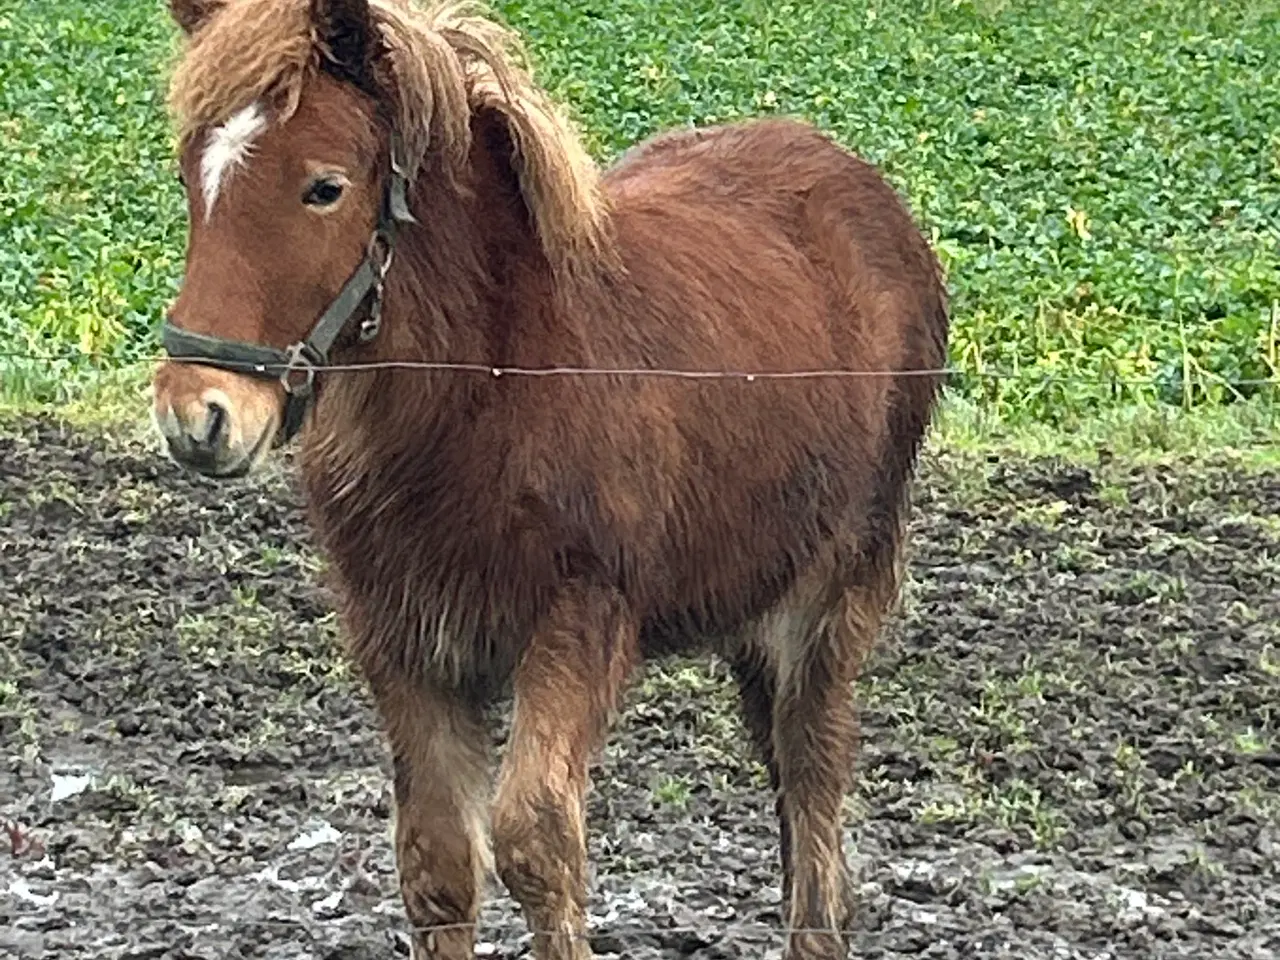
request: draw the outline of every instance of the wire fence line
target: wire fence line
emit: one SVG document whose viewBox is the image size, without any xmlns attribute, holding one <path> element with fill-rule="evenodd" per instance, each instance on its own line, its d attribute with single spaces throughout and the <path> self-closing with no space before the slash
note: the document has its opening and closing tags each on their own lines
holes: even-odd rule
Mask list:
<svg viewBox="0 0 1280 960">
<path fill-rule="evenodd" d="M 703 924 L 613 924 L 589 919 L 585 932 L 530 928 L 518 920 L 494 923 L 475 921 L 418 926 L 404 923 L 385 923 L 383 919 L 395 919 L 389 913 L 351 913 L 340 916 L 297 918 L 290 917 L 236 918 L 146 914 L 135 918 L 135 922 L 172 923 L 199 929 L 275 929 L 300 930 L 311 934 L 354 926 L 375 926 L 386 932 L 425 936 L 455 932 L 473 932 L 478 938 L 483 934 L 587 940 L 600 938 L 627 939 L 641 937 L 684 936 L 698 937 L 709 941 L 732 936 L 756 938 L 785 938 L 791 936 L 849 936 L 851 932 L 827 927 L 793 927 L 762 922 L 740 922 L 720 923 L 709 920 Z"/>
<path fill-rule="evenodd" d="M 720 936 L 741 935 L 751 936 L 840 935 L 843 931 L 825 927 L 791 927 L 760 922 L 752 923 L 715 923 L 709 920 L 706 924 L 629 924 L 613 926 L 607 923 L 588 922 L 586 932 L 532 929 L 517 921 L 489 925 L 478 921 L 418 926 L 400 923 L 389 927 L 390 931 L 424 935 L 454 932 L 477 932 L 516 933 L 536 937 L 557 937 L 571 939 L 592 939 L 602 936 L 621 938 L 667 935 Z M 357 923 L 378 924 L 378 916 L 362 914 L 349 914 L 341 917 L 308 919 L 290 918 L 241 919 L 233 922 L 244 926 L 320 929 Z"/>
<path fill-rule="evenodd" d="M 386 370 L 419 370 L 425 372 L 452 372 L 476 374 L 491 377 L 554 377 L 558 376 L 651 378 L 746 381 L 915 377 L 970 377 L 979 379 L 1093 385 L 1098 386 L 1162 388 L 1168 385 L 1164 378 L 1073 374 L 1034 374 L 1028 371 L 989 369 L 972 369 L 956 366 L 888 370 L 847 368 L 824 368 L 789 370 L 686 369 L 655 367 L 597 367 L 564 365 L 526 367 L 457 361 L 379 360 L 354 363 L 331 363 L 312 367 L 318 375 Z M 59 362 L 102 361 L 106 369 L 122 369 L 164 362 L 199 365 L 207 362 L 199 358 L 173 358 L 163 355 L 122 358 L 86 353 L 60 355 L 0 350 L 0 358 L 24 360 L 52 365 Z M 1214 375 L 1208 378 L 1228 389 L 1280 386 L 1280 376 L 1230 379 Z M 220 359 L 218 366 L 262 374 L 267 369 L 264 365 Z"/>
</svg>

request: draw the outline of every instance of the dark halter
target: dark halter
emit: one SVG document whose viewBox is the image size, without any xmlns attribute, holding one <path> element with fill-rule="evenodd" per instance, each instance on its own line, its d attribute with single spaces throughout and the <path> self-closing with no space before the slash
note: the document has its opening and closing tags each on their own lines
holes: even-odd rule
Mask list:
<svg viewBox="0 0 1280 960">
<path fill-rule="evenodd" d="M 287 444 L 300 429 L 313 395 L 316 370 L 327 366 L 330 349 L 370 295 L 369 309 L 359 328 L 359 341 L 365 343 L 375 339 L 380 329 L 384 280 L 391 264 L 398 224 L 415 222 L 407 204 L 407 180 L 399 160 L 398 145 L 393 138 L 390 174 L 376 226 L 363 260 L 305 337 L 283 349 L 186 331 L 165 320 L 161 328 L 162 346 L 170 358 L 191 361 L 281 383 L 287 397 L 278 442 Z"/>
</svg>

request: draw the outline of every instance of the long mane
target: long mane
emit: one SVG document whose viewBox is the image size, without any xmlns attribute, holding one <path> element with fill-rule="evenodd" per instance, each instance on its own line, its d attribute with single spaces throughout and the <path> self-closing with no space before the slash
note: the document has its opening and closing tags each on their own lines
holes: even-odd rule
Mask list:
<svg viewBox="0 0 1280 960">
<path fill-rule="evenodd" d="M 409 0 L 369 0 L 379 49 L 372 67 L 379 105 L 395 120 L 411 176 L 430 152 L 438 155 L 446 170 L 460 176 L 470 157 L 472 115 L 479 110 L 492 109 L 504 115 L 516 151 L 513 163 L 542 245 L 552 263 L 570 263 L 608 251 L 608 207 L 597 168 L 568 119 L 533 82 L 522 47 L 514 33 L 483 15 L 475 3 L 448 2 L 424 8 Z M 222 123 L 240 109 L 264 97 L 279 105 L 279 120 L 287 119 L 296 106 L 305 82 L 320 69 L 326 53 L 316 37 L 308 0 L 228 0 L 191 39 L 173 72 L 168 99 L 182 141 L 211 125 Z"/>
</svg>

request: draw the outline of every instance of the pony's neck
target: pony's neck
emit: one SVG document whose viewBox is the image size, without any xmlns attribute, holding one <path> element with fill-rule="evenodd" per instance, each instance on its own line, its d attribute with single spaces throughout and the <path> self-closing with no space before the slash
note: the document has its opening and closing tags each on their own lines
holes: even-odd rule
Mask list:
<svg viewBox="0 0 1280 960">
<path fill-rule="evenodd" d="M 383 331 L 376 343 L 350 358 L 352 362 L 387 360 L 464 363 L 500 366 L 531 361 L 527 351 L 544 343 L 572 352 L 580 338 L 563 326 L 568 321 L 556 307 L 554 272 L 539 242 L 512 163 L 512 144 L 501 116 L 492 110 L 473 116 L 471 157 L 464 182 L 454 183 L 429 156 L 409 195 L 417 223 L 402 228 L 387 283 Z M 321 400 L 319 432 L 323 437 L 422 437 L 423 431 L 442 439 L 452 434 L 447 419 L 465 420 L 468 406 L 485 402 L 486 392 L 476 373 L 393 369 L 345 377 L 327 385 L 329 397 Z"/>
<path fill-rule="evenodd" d="M 510 362 L 522 325 L 544 318 L 554 293 L 552 269 L 542 249 L 512 165 L 513 146 L 504 121 L 494 110 L 473 115 L 471 155 L 466 183 L 454 184 L 438 170 L 424 170 L 413 198 L 419 224 L 405 229 L 397 255 L 401 282 L 393 319 L 410 342 L 394 342 L 388 345 L 398 356 L 499 365 Z"/>
</svg>

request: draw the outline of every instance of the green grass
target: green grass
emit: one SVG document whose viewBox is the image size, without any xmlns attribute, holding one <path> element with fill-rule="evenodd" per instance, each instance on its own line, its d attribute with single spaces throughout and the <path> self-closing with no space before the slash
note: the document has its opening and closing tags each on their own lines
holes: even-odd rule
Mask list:
<svg viewBox="0 0 1280 960">
<path fill-rule="evenodd" d="M 660 129 L 776 113 L 806 116 L 878 165 L 903 193 L 944 259 L 953 296 L 952 360 L 964 371 L 951 390 L 968 423 L 990 428 L 1068 428 L 1117 417 L 1159 423 L 1165 408 L 1240 406 L 1248 412 L 1228 415 L 1226 433 L 1274 436 L 1274 389 L 1236 385 L 1280 372 L 1280 7 L 1271 0 L 1143 0 L 1018 2 L 1014 0 L 785 3 L 756 0 L 508 0 L 498 8 L 526 37 L 540 78 L 569 105 L 601 161 Z M 186 220 L 162 100 L 175 35 L 159 0 L 0 0 L 0 340 L 9 347 L 71 356 L 55 365 L 0 359 L 1 396 L 43 403 L 80 399 L 96 372 L 84 353 L 103 353 L 112 364 L 155 351 L 154 328 L 181 275 Z M 1017 372 L 1010 380 L 977 376 L 991 369 Z"/>
</svg>

